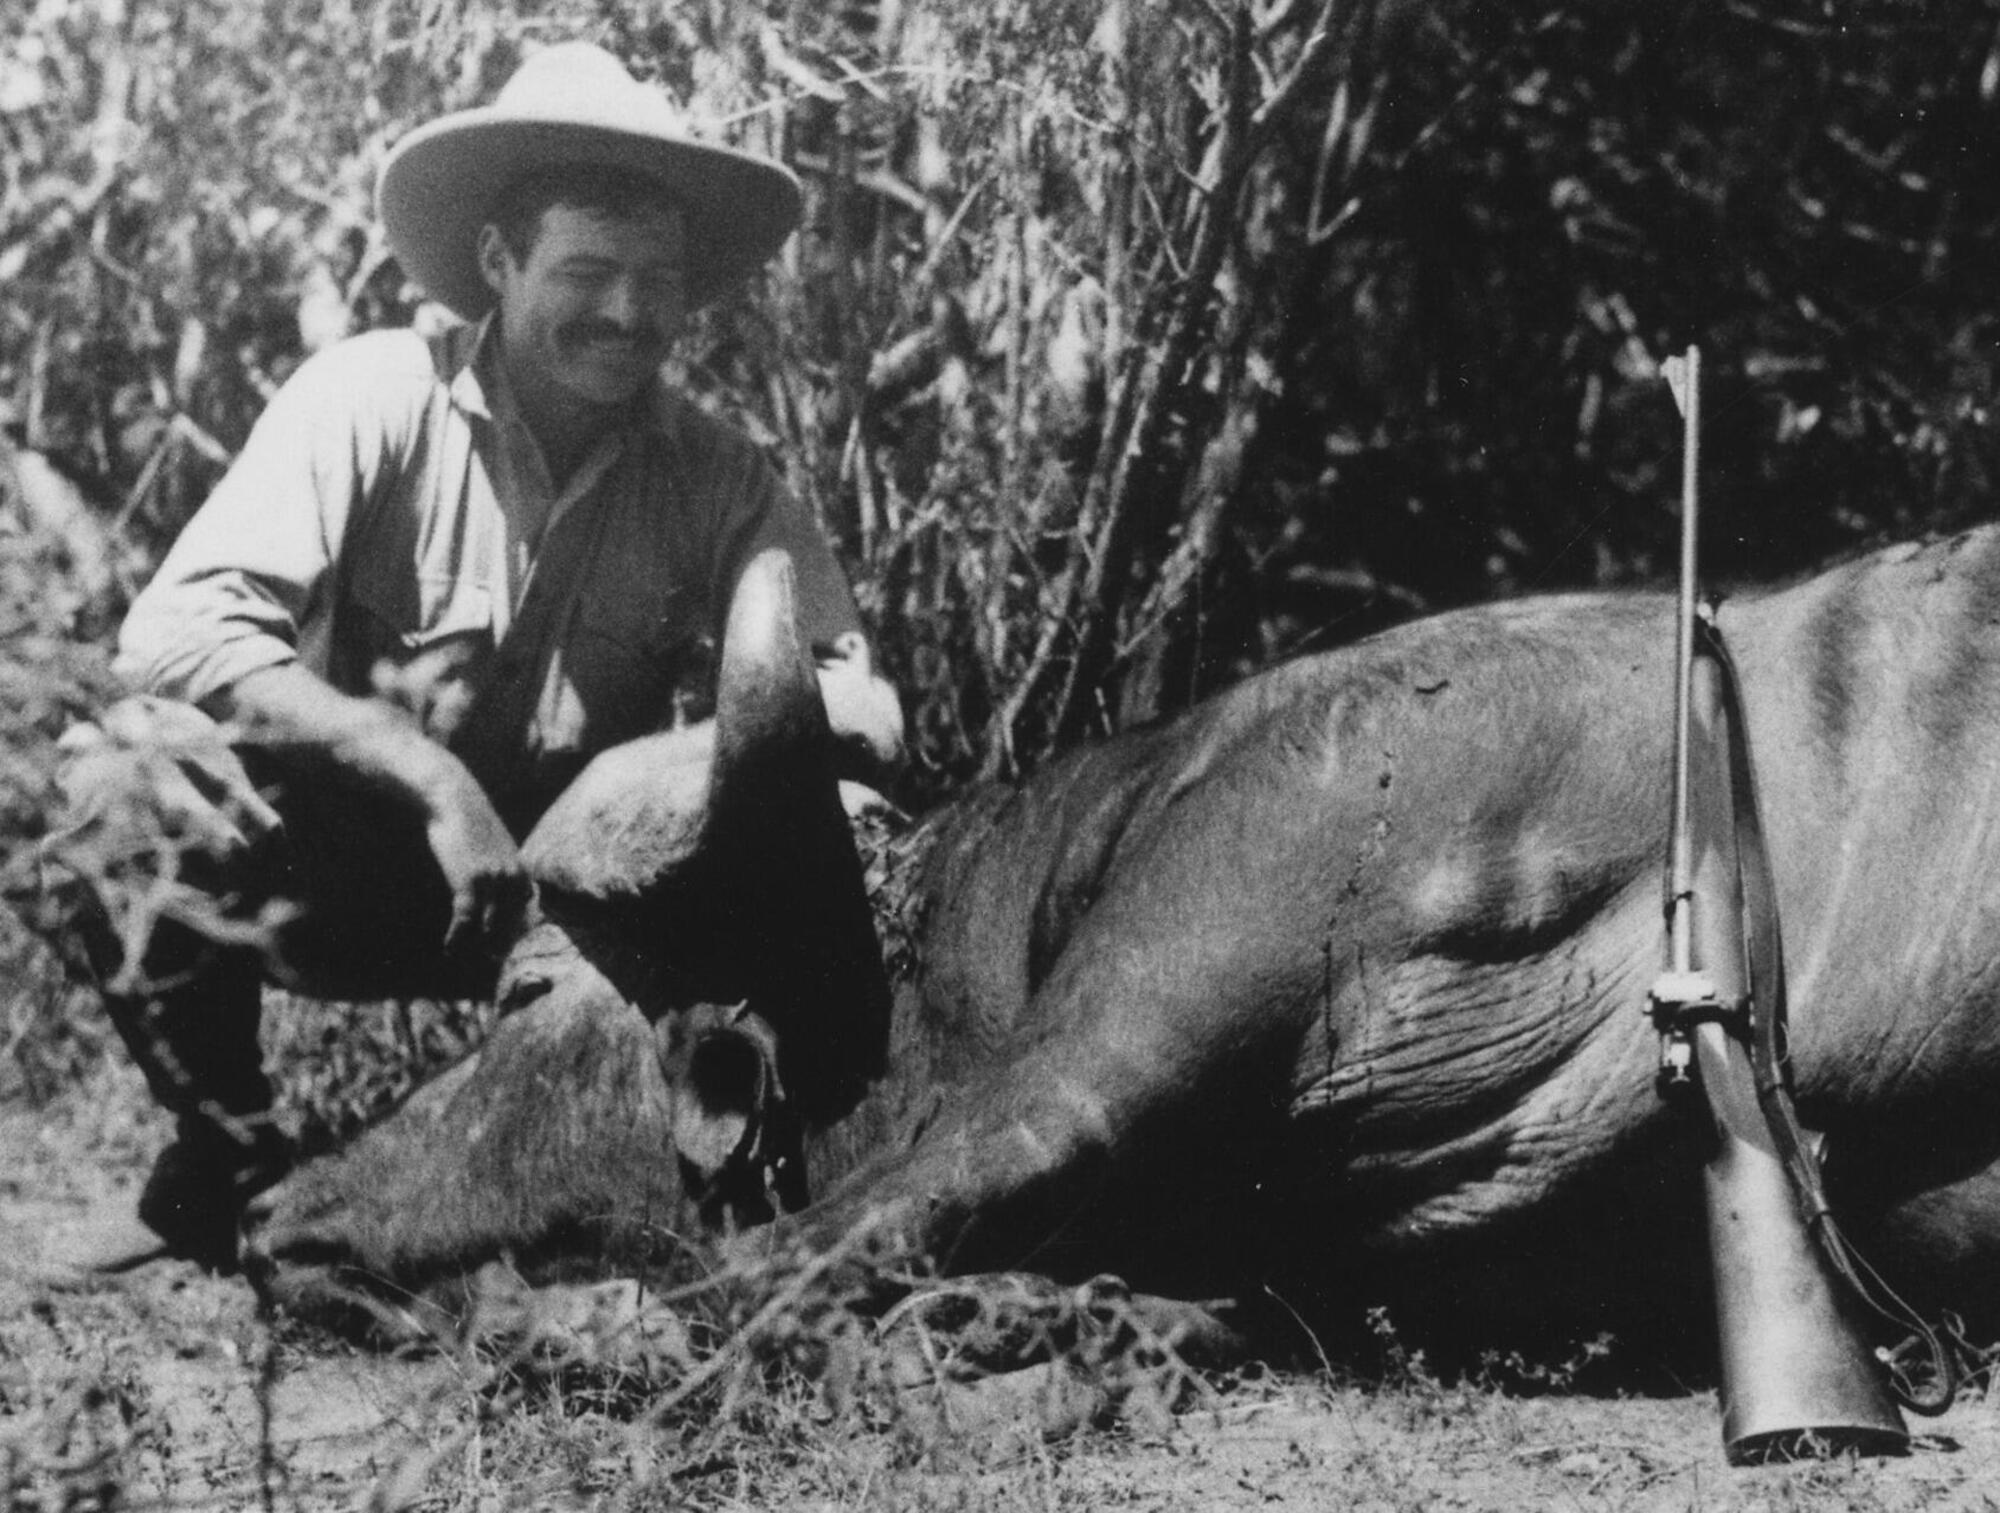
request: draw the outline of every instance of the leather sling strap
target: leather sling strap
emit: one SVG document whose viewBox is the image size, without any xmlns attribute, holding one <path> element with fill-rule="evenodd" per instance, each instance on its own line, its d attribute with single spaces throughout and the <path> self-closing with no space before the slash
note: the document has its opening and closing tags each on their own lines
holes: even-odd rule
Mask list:
<svg viewBox="0 0 2000 1513">
<path fill-rule="evenodd" d="M 1807 1223 L 1829 1265 L 1862 1305 L 1911 1337 L 1888 1356 L 1892 1385 L 1898 1399 L 1914 1412 L 1929 1415 L 1943 1412 L 1954 1400 L 1961 1377 L 1960 1357 L 1980 1355 L 1965 1344 L 1956 1320 L 1946 1314 L 1942 1327 L 1932 1324 L 1900 1297 L 1853 1247 L 1838 1226 L 1826 1195 L 1818 1158 L 1798 1118 L 1791 1090 L 1786 1046 L 1786 998 L 1782 936 L 1773 872 L 1763 832 L 1736 668 L 1712 615 L 1703 613 L 1696 621 L 1695 654 L 1714 664 L 1721 700 L 1721 732 L 1731 784 L 1736 857 L 1742 889 L 1750 991 L 1749 1052 L 1760 1106 Z"/>
</svg>

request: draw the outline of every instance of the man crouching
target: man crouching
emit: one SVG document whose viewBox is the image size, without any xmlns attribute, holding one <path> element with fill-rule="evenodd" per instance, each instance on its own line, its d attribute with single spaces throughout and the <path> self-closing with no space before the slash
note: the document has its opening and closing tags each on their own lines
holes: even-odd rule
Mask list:
<svg viewBox="0 0 2000 1513">
<path fill-rule="evenodd" d="M 531 897 L 518 842 L 593 754 L 669 723 L 703 645 L 717 642 L 737 577 L 761 549 L 783 547 L 795 564 L 798 610 L 850 776 L 879 778 L 901 758 L 902 718 L 896 693 L 877 673 L 849 588 L 827 543 L 753 444 L 664 385 L 658 369 L 685 316 L 763 265 L 798 222 L 798 184 L 780 164 L 691 139 L 667 100 L 594 46 L 566 43 L 531 56 L 490 105 L 452 114 L 409 134 L 387 158 L 377 197 L 387 236 L 407 272 L 467 322 L 429 339 L 404 329 L 357 336 L 309 359 L 276 395 L 239 456 L 135 603 L 120 635 L 118 668 L 138 694 L 68 740 L 67 814 L 45 849 L 113 1023 L 178 1126 L 129 1219 L 93 1224 L 68 1263 L 113 1272 L 165 1255 L 231 1265 L 244 1203 L 286 1166 L 257 1040 L 262 983 L 271 978 L 323 998 L 485 997 Z"/>
</svg>

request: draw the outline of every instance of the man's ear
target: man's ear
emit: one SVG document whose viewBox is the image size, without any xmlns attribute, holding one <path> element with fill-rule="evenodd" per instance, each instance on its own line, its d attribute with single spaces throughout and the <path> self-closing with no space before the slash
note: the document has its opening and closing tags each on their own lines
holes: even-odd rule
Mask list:
<svg viewBox="0 0 2000 1513">
<path fill-rule="evenodd" d="M 497 226 L 488 222 L 480 231 L 477 246 L 477 257 L 482 277 L 496 295 L 503 293 L 506 277 L 514 262 L 512 255 Z"/>
</svg>

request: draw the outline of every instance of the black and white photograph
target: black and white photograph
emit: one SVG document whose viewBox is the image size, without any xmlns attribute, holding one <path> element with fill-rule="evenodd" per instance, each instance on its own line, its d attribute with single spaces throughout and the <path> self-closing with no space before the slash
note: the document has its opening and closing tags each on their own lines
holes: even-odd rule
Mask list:
<svg viewBox="0 0 2000 1513">
<path fill-rule="evenodd" d="M 2000 0 L 831 0 L 7 0 L 0 8 L 0 1484 L 7 1513 L 353 1509 L 376 1513 L 1097 1513 L 2000 1510 Z"/>
</svg>

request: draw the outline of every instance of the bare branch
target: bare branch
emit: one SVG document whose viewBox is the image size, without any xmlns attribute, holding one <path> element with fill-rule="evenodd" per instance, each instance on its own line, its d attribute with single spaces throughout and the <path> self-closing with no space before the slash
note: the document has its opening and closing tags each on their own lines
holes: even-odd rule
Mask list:
<svg viewBox="0 0 2000 1513">
<path fill-rule="evenodd" d="M 1335 12 L 1338 0 L 1322 0 L 1321 8 L 1313 26 L 1292 66 L 1253 114 L 1250 124 L 1251 131 L 1261 136 L 1290 105 L 1332 50 Z"/>
</svg>

